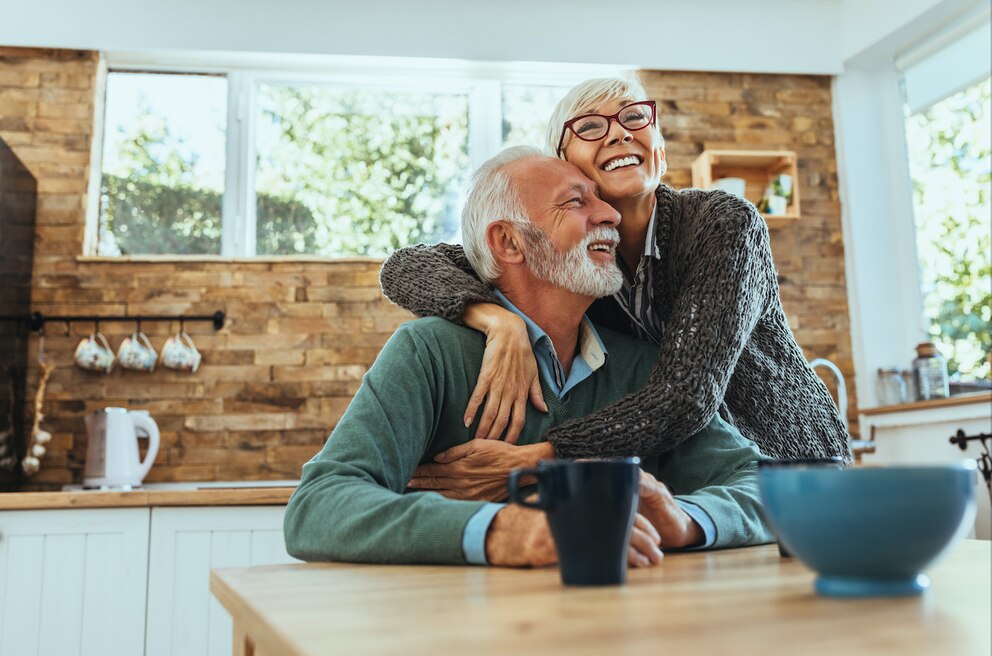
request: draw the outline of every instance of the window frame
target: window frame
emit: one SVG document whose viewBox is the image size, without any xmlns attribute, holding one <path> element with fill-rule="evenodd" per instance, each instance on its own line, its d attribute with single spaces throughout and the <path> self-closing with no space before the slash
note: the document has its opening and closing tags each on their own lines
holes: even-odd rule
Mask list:
<svg viewBox="0 0 992 656">
<path fill-rule="evenodd" d="M 224 75 L 228 84 L 225 168 L 221 229 L 221 250 L 219 255 L 195 256 L 176 254 L 153 256 L 157 259 L 286 259 L 299 258 L 336 260 L 353 258 L 347 256 L 293 255 L 256 255 L 256 199 L 255 180 L 257 95 L 260 85 L 310 84 L 332 88 L 356 88 L 466 93 L 468 100 L 468 157 L 472 171 L 500 150 L 502 143 L 502 85 L 526 84 L 568 87 L 593 77 L 629 75 L 630 71 L 619 67 L 563 64 L 497 63 L 376 57 L 313 56 L 249 53 L 139 53 L 118 52 L 101 54 L 96 95 L 90 176 L 83 257 L 97 256 L 103 164 L 103 145 L 107 75 L 119 72 L 141 72 Z M 108 256 L 112 260 L 149 256 Z"/>
</svg>

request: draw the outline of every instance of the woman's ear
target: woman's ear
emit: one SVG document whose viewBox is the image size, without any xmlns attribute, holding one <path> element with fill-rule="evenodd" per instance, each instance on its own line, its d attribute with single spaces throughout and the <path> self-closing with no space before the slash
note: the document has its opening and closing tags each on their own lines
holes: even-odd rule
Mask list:
<svg viewBox="0 0 992 656">
<path fill-rule="evenodd" d="M 486 226 L 486 242 L 497 262 L 501 264 L 520 264 L 524 262 L 523 240 L 518 230 L 509 223 L 502 221 L 495 221 Z"/>
</svg>

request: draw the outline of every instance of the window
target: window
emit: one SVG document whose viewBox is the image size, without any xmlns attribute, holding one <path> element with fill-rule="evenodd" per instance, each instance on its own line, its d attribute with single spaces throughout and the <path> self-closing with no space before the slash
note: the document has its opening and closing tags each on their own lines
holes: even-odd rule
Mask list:
<svg viewBox="0 0 992 656">
<path fill-rule="evenodd" d="M 356 69 L 309 64 L 303 70 L 287 67 L 250 69 L 236 62 L 207 68 L 184 64 L 171 67 L 109 55 L 99 204 L 90 211 L 97 216 L 97 255 L 151 254 L 249 256 L 311 255 L 327 257 L 382 256 L 411 243 L 459 240 L 460 200 L 471 171 L 504 146 L 527 144 L 543 149 L 546 124 L 554 105 L 577 81 L 618 71 L 557 69 L 544 72 L 488 69 L 485 75 L 442 68 L 424 71 L 363 63 Z"/>
<path fill-rule="evenodd" d="M 501 101 L 503 118 L 502 125 L 503 147 L 528 145 L 544 149 L 547 123 L 555 107 L 568 91 L 568 87 L 528 85 L 503 85 Z"/>
<path fill-rule="evenodd" d="M 311 85 L 261 85 L 257 95 L 256 241 L 258 254 L 272 255 L 302 253 L 334 256 L 383 256 L 400 247 L 416 243 L 449 240 L 458 232 L 457 202 L 468 168 L 468 94 L 378 89 L 329 88 Z"/>
<path fill-rule="evenodd" d="M 906 127 L 911 176 L 913 180 L 917 243 L 924 308 L 930 323 L 930 336 L 947 358 L 953 381 L 991 380 L 992 265 L 989 223 L 990 211 L 990 152 L 992 148 L 990 141 L 990 79 L 982 81 L 916 112 L 907 111 Z"/>
<path fill-rule="evenodd" d="M 221 76 L 120 73 L 111 72 L 107 78 L 98 251 L 100 255 L 142 254 L 219 254 L 221 239 L 221 207 L 225 174 L 225 139 L 227 108 L 227 80 Z"/>
</svg>

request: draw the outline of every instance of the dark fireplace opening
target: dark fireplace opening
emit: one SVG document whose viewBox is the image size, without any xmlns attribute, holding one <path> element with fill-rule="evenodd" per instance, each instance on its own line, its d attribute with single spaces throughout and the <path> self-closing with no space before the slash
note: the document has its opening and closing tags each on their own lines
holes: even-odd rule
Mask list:
<svg viewBox="0 0 992 656">
<path fill-rule="evenodd" d="M 37 203 L 37 183 L 35 178 L 7 144 L 0 138 L 0 318 L 26 317 L 30 314 L 32 273 Z M 20 463 L 23 458 L 28 427 L 25 413 L 29 331 L 24 321 L 0 321 L 0 491 L 10 491 L 17 488 L 22 478 Z"/>
</svg>

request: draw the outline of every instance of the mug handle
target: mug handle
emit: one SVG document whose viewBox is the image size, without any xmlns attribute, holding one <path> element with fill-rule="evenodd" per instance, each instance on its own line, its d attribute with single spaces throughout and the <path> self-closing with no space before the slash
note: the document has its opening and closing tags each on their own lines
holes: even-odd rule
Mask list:
<svg viewBox="0 0 992 656">
<path fill-rule="evenodd" d="M 99 342 L 102 347 L 108 352 L 113 353 L 109 343 L 105 336 L 99 332 L 95 332 L 93 335 L 93 341 Z"/>
<path fill-rule="evenodd" d="M 137 332 L 134 336 L 136 341 L 141 343 L 150 351 L 154 351 L 151 343 L 149 338 L 142 332 Z"/>
<path fill-rule="evenodd" d="M 546 499 L 540 484 L 543 470 L 538 468 L 528 468 L 526 469 L 517 469 L 510 472 L 508 479 L 508 497 L 511 502 L 519 504 L 525 507 L 541 510 L 545 510 L 545 505 Z M 520 486 L 520 479 L 525 476 L 534 475 L 538 480 L 538 496 L 537 500 L 532 502 L 527 500 L 523 495 Z"/>
<path fill-rule="evenodd" d="M 198 352 L 191 338 L 188 334 L 181 330 L 177 335 L 179 341 L 187 346 L 191 351 Z"/>
</svg>

